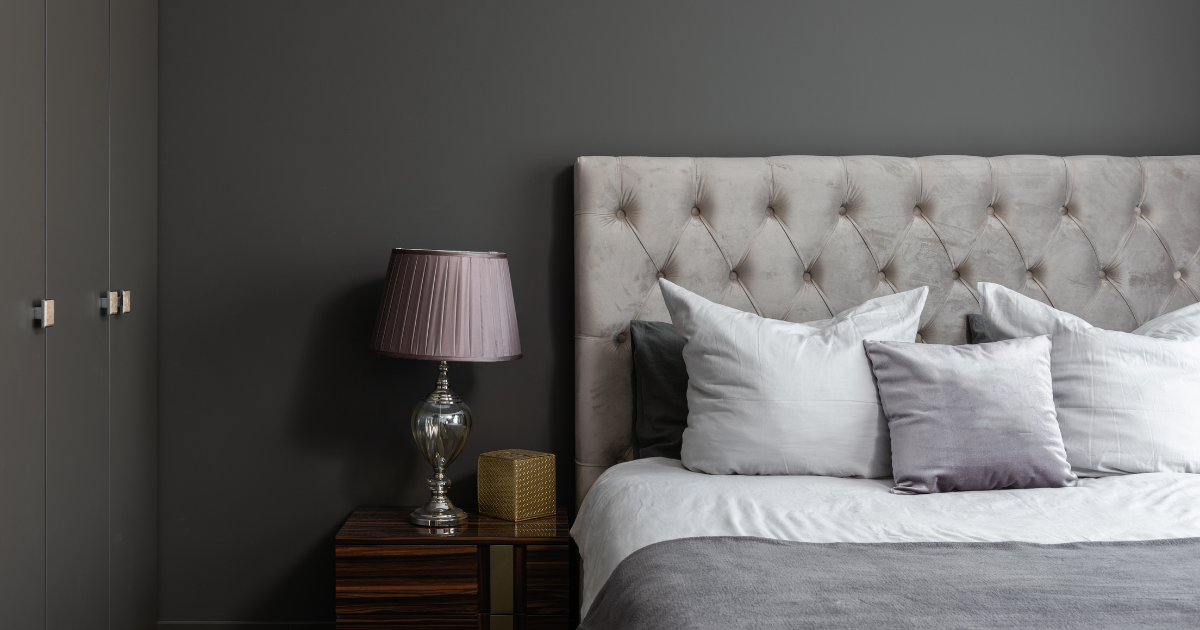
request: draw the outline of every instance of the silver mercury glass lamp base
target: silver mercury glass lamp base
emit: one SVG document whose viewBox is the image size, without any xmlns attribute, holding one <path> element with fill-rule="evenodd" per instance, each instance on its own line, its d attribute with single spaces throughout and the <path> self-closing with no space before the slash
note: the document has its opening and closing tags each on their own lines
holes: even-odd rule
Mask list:
<svg viewBox="0 0 1200 630">
<path fill-rule="evenodd" d="M 445 478 L 443 471 L 439 470 L 435 473 L 435 477 L 429 480 L 429 486 L 433 494 L 427 503 L 411 513 L 409 517 L 410 522 L 421 527 L 442 528 L 450 528 L 464 526 L 467 521 L 467 515 L 465 511 L 453 505 L 446 493 L 450 484 L 450 480 Z"/>
<path fill-rule="evenodd" d="M 427 482 L 432 494 L 427 503 L 410 514 L 409 521 L 417 526 L 433 528 L 451 528 L 465 526 L 468 515 L 461 509 L 454 506 L 446 493 L 451 483 L 445 474 L 445 469 L 458 455 L 466 443 L 472 424 L 471 411 L 459 396 L 448 388 L 448 363 L 442 360 L 436 389 L 414 408 L 411 420 L 411 429 L 419 450 L 434 468 L 435 475 Z"/>
</svg>

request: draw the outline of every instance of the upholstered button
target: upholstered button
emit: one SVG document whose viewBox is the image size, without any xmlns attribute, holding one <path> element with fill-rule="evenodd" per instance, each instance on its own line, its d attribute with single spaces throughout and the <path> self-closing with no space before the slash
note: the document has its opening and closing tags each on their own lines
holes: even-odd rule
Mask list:
<svg viewBox="0 0 1200 630">
<path fill-rule="evenodd" d="M 1063 205 L 1065 206 L 1060 207 L 1059 211 L 1061 215 L 1066 215 L 1068 214 L 1068 210 L 1067 206 Z"/>
<path fill-rule="evenodd" d="M 844 206 L 842 206 L 838 208 L 838 214 L 843 216 L 847 214 L 847 208 Z"/>
<path fill-rule="evenodd" d="M 1032 271 L 1028 269 L 1025 273 L 1025 278 L 1028 279 L 1032 279 L 1034 275 Z"/>
<path fill-rule="evenodd" d="M 775 214 L 775 209 L 772 207 L 768 207 L 767 210 L 767 215 L 770 216 L 774 216 Z"/>
<path fill-rule="evenodd" d="M 989 215 L 994 215 L 995 211 L 994 207 L 990 206 L 989 205 L 986 209 L 986 213 Z"/>
<path fill-rule="evenodd" d="M 1181 279 L 1182 275 L 1181 271 L 1176 270 L 1173 274 L 1174 279 L 1179 280 L 1177 279 Z"/>
<path fill-rule="evenodd" d="M 616 213 L 616 217 L 619 219 L 624 219 L 626 216 L 626 212 L 625 214 L 624 210 L 619 209 Z"/>
<path fill-rule="evenodd" d="M 921 334 L 917 333 L 915 337 L 915 341 L 919 343 L 923 342 L 923 338 Z"/>
<path fill-rule="evenodd" d="M 1104 270 L 1100 270 L 1099 272 L 1098 270 L 1098 277 L 1102 279 L 1106 278 L 1106 273 Z"/>
<path fill-rule="evenodd" d="M 699 216 L 701 210 L 697 207 L 693 207 L 691 210 L 691 214 L 694 216 Z"/>
<path fill-rule="evenodd" d="M 957 280 L 960 278 L 960 274 L 956 269 L 954 272 L 953 270 L 951 276 L 953 280 Z"/>
<path fill-rule="evenodd" d="M 1140 215 L 1142 212 L 1142 210 L 1139 205 L 1138 207 L 1135 207 L 1134 210 L 1135 215 Z"/>
<path fill-rule="evenodd" d="M 914 207 L 913 212 L 914 216 L 920 216 L 922 215 L 922 211 L 920 207 Z"/>
<path fill-rule="evenodd" d="M 804 281 L 811 281 L 812 278 L 811 273 L 804 273 L 803 276 Z M 1175 276 L 1178 277 L 1178 276 L 1179 275 Z"/>
<path fill-rule="evenodd" d="M 626 339 L 626 334 L 622 333 L 618 335 L 616 339 L 618 343 L 624 343 Z"/>
<path fill-rule="evenodd" d="M 879 271 L 881 272 L 878 272 L 877 277 L 879 281 L 885 281 L 886 279 L 886 275 L 883 271 Z"/>
<path fill-rule="evenodd" d="M 729 279 L 732 281 L 736 281 L 738 279 L 738 275 L 736 271 L 731 271 L 729 275 Z"/>
<path fill-rule="evenodd" d="M 661 279 L 665 277 L 665 274 L 661 271 L 656 274 L 657 279 L 658 278 Z"/>
</svg>

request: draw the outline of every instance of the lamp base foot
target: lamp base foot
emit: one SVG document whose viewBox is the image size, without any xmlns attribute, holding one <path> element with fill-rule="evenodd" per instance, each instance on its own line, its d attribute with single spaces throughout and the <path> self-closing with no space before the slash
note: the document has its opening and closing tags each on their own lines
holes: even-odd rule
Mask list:
<svg viewBox="0 0 1200 630">
<path fill-rule="evenodd" d="M 421 527 L 440 528 L 458 527 L 465 526 L 467 522 L 467 515 L 465 511 L 454 506 L 448 500 L 440 505 L 432 501 L 412 512 L 409 517 L 409 521 L 413 524 Z"/>
</svg>

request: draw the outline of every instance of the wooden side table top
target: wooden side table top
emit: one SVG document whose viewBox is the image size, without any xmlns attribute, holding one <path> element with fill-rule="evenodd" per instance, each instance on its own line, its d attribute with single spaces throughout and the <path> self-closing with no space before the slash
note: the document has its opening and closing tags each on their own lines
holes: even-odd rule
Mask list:
<svg viewBox="0 0 1200 630">
<path fill-rule="evenodd" d="M 367 506 L 357 508 L 336 535 L 335 544 L 504 544 L 568 544 L 570 539 L 566 508 L 559 507 L 555 515 L 518 522 L 505 521 L 469 512 L 467 525 L 451 531 L 418 527 L 408 522 L 408 516 L 416 507 Z"/>
</svg>

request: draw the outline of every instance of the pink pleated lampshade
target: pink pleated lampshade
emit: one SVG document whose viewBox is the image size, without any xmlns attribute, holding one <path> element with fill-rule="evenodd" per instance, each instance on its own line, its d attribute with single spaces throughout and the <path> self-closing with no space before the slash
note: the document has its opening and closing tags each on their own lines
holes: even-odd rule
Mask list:
<svg viewBox="0 0 1200 630">
<path fill-rule="evenodd" d="M 491 252 L 467 252 L 405 249 L 393 249 L 371 348 L 375 351 L 391 357 L 454 361 L 503 361 L 521 358 L 521 351 L 515 309 L 506 254 Z"/>
</svg>

